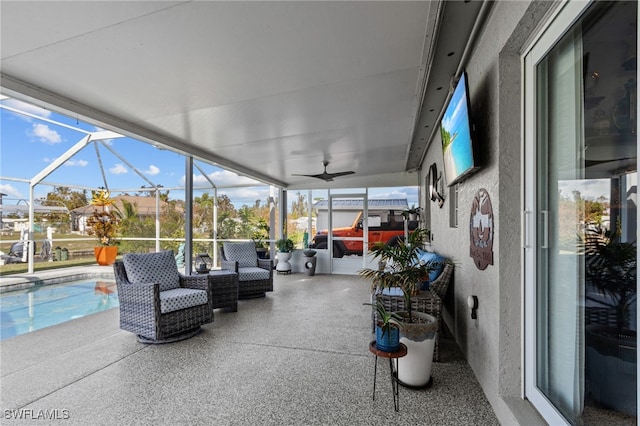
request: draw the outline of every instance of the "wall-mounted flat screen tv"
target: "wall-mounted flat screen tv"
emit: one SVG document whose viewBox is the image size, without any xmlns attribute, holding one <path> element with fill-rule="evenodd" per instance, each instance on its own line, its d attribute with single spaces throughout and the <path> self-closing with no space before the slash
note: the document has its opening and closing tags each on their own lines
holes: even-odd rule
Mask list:
<svg viewBox="0 0 640 426">
<path fill-rule="evenodd" d="M 479 169 L 476 159 L 472 127 L 467 77 L 466 72 L 463 72 L 445 110 L 441 123 L 441 135 L 446 182 L 449 187 L 458 183 Z"/>
</svg>

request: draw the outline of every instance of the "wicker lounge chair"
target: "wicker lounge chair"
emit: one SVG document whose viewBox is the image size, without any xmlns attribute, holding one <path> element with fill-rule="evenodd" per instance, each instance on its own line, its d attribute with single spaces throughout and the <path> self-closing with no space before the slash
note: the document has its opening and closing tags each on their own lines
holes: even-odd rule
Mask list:
<svg viewBox="0 0 640 426">
<path fill-rule="evenodd" d="M 264 297 L 267 291 L 273 291 L 273 262 L 269 259 L 260 259 L 257 254 L 255 243 L 251 241 L 245 242 L 225 242 L 220 253 L 221 257 L 221 269 L 238 273 L 239 291 L 239 298 Z"/>
<path fill-rule="evenodd" d="M 121 261 L 115 261 L 114 266 L 120 309 L 120 328 L 138 335 L 138 340 L 144 343 L 167 343 L 191 337 L 200 331 L 200 326 L 213 321 L 213 311 L 212 290 L 206 275 L 198 276 L 184 276 L 178 272 L 175 259 L 172 251 L 164 251 L 156 253 L 125 254 Z"/>
<path fill-rule="evenodd" d="M 438 277 L 430 283 L 429 290 L 424 291 L 420 291 L 418 295 L 412 297 L 412 309 L 419 312 L 423 312 L 433 316 L 437 319 L 438 325 L 438 333 L 436 339 L 434 353 L 434 361 L 439 361 L 439 345 L 440 335 L 442 328 L 442 311 L 443 301 L 453 274 L 454 266 L 451 261 L 446 261 L 444 268 Z M 375 298 L 383 302 L 386 310 L 394 312 L 405 311 L 405 300 L 401 291 L 382 292 L 379 288 L 375 293 Z"/>
</svg>

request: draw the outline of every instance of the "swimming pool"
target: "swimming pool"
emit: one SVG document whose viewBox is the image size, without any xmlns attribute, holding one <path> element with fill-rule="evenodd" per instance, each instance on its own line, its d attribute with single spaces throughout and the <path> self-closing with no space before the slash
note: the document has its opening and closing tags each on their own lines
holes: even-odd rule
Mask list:
<svg viewBox="0 0 640 426">
<path fill-rule="evenodd" d="M 94 279 L 83 280 L 57 284 L 36 286 L 25 290 L 7 292 L 0 295 L 0 340 L 23 334 L 119 306 L 115 281 Z"/>
</svg>

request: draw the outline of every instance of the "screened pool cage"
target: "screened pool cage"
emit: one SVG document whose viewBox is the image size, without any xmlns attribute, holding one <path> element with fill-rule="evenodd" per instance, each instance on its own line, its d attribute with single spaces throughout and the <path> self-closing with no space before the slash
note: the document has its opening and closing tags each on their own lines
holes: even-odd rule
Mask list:
<svg viewBox="0 0 640 426">
<path fill-rule="evenodd" d="M 27 226 L 20 234 L 20 240 L 3 240 L 8 243 L 21 243 L 23 256 L 21 260 L 28 263 L 28 273 L 33 275 L 36 243 L 34 233 L 36 225 L 35 213 L 55 213 L 72 214 L 65 206 L 40 205 L 35 198 L 35 188 L 39 185 L 49 186 L 53 188 L 62 187 L 75 190 L 98 191 L 105 190 L 113 194 L 142 191 L 155 194 L 155 208 L 150 210 L 155 212 L 155 238 L 138 238 L 118 237 L 118 240 L 150 240 L 155 242 L 155 251 L 161 250 L 161 241 L 183 242 L 184 246 L 184 264 L 186 273 L 190 273 L 193 257 L 193 245 L 192 212 L 194 191 L 212 193 L 214 200 L 218 200 L 218 190 L 260 186 L 265 185 L 258 181 L 244 184 L 222 187 L 216 184 L 204 170 L 202 165 L 192 157 L 185 154 L 185 186 L 169 188 L 155 183 L 126 158 L 115 150 L 108 141 L 125 137 L 124 135 L 111 131 L 103 130 L 91 132 L 2 104 L 0 108 L 35 119 L 71 129 L 85 134 L 80 140 L 31 178 L 0 176 L 0 182 L 17 182 L 29 185 L 29 198 L 21 199 L 15 204 L 8 204 L 2 200 L 8 194 L 0 193 L 0 230 L 5 235 L 7 218 L 3 224 L 3 217 L 10 215 L 28 216 Z M 93 187 L 76 184 L 65 184 L 46 181 L 49 176 L 89 145 L 93 145 L 104 185 L 100 187 Z M 161 238 L 161 192 L 184 191 L 184 238 Z M 134 188 L 111 188 L 107 179 L 100 149 L 107 150 L 122 162 L 131 171 L 145 182 L 145 186 Z M 286 197 L 282 189 L 269 185 L 269 237 L 266 241 L 270 242 L 271 252 L 274 250 L 275 232 L 279 227 L 275 226 L 277 201 Z M 217 264 L 218 256 L 218 205 L 214 201 L 212 210 L 212 238 L 195 240 L 211 244 L 212 257 Z M 193 174 L 197 169 L 208 184 L 195 186 L 193 182 Z M 52 249 L 52 233 L 49 228 L 46 239 L 40 243 Z M 282 203 L 279 217 L 286 217 L 286 203 Z"/>
</svg>

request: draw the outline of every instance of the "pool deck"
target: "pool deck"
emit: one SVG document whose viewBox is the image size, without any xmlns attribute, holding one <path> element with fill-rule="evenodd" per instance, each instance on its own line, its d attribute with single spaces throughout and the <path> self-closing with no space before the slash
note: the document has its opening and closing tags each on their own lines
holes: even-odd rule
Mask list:
<svg viewBox="0 0 640 426">
<path fill-rule="evenodd" d="M 13 274 L 4 276 L 0 276 L 0 294 L 7 291 L 22 290 L 38 285 L 47 284 L 55 284 L 60 282 L 90 278 L 109 278 L 113 279 L 113 266 L 106 266 L 91 265 L 38 271 L 33 274 Z"/>
<path fill-rule="evenodd" d="M 203 326 L 200 334 L 188 340 L 166 345 L 139 344 L 133 334 L 119 330 L 117 308 L 0 342 L 0 406 L 3 410 L 2 424 L 68 424 L 87 425 L 140 424 L 203 425 L 207 424 L 328 425 L 423 424 L 454 425 L 498 425 L 498 421 L 471 369 L 453 340 L 446 338 L 441 341 L 441 362 L 433 364 L 433 387 L 421 390 L 400 388 L 400 412 L 394 412 L 387 359 L 379 359 L 376 399 L 372 400 L 374 357 L 367 348 L 371 338 L 370 307 L 361 305 L 369 299 L 369 284 L 353 276 L 292 274 L 274 276 L 274 291 L 261 298 L 240 301 L 237 312 L 215 311 L 214 322 Z M 64 275 L 58 270 L 37 274 L 41 280 Z M 56 421 L 33 421 L 37 415 L 58 416 Z M 28 418 L 22 421 L 14 418 L 20 415 Z M 81 267 L 87 274 L 91 268 Z"/>
</svg>

